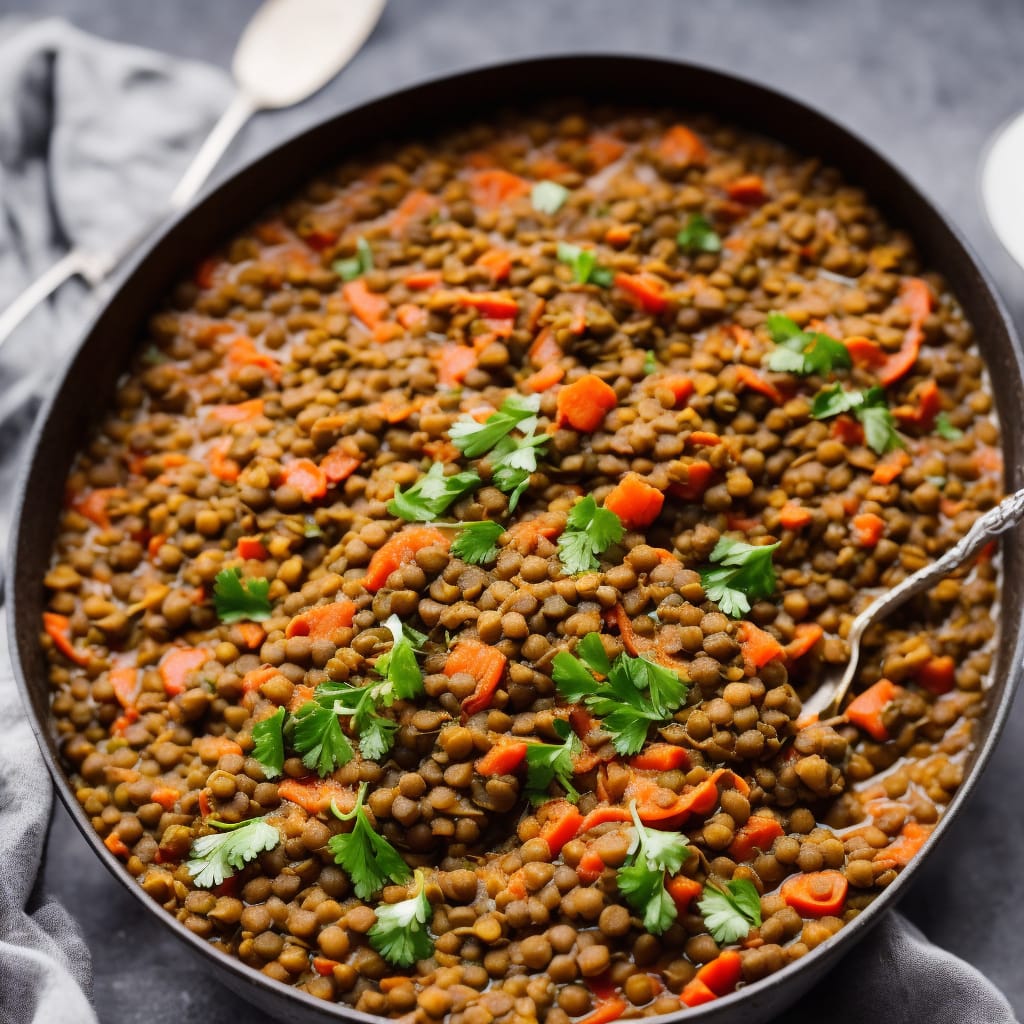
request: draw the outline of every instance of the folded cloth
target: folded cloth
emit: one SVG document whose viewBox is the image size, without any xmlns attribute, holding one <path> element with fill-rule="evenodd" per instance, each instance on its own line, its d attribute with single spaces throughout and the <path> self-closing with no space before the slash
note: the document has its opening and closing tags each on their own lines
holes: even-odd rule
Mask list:
<svg viewBox="0 0 1024 1024">
<path fill-rule="evenodd" d="M 55 19 L 32 21 L 0 20 L 0 307 L 5 306 L 37 275 L 73 245 L 101 246 L 130 235 L 160 216 L 178 178 L 227 101 L 231 89 L 226 74 L 215 69 L 90 37 Z M 37 879 L 53 794 L 33 734 L 14 687 L 5 639 L 0 642 L 0 878 L 0 1024 L 89 1024 L 96 1020 L 89 1003 L 91 972 L 89 953 L 77 926 L 63 908 L 38 892 Z M 11 493 L 23 443 L 55 368 L 60 366 L 94 300 L 80 284 L 69 284 L 46 306 L 39 308 L 0 350 L 0 551 L 7 551 Z"/>
<path fill-rule="evenodd" d="M 96 243 L 127 234 L 159 210 L 188 156 L 227 98 L 226 81 L 218 72 L 86 37 L 56 20 L 11 27 L 0 24 L 0 306 L 73 243 Z M 5 646 L 0 639 L 0 718 L 5 732 L 0 751 L 0 1024 L 93 1024 L 96 1019 L 87 1001 L 90 982 L 89 955 L 77 926 L 60 906 L 39 896 L 36 882 L 50 804 L 50 786 L 26 719 L 13 692 Z M 875 1024 L 1017 1024 L 1012 1010 L 999 991 L 975 969 L 931 943 L 900 914 L 889 913 L 870 936 L 784 1017 L 788 1024 Z M 51 305 L 38 311 L 0 351 L 0 549 L 5 549 L 14 460 L 51 374 L 72 342 L 92 297 L 81 287 L 65 286 Z M 161 958 L 159 970 L 135 979 L 168 1020 L 194 1017 L 197 999 L 207 1020 L 264 1021 L 263 1011 L 242 1009 L 234 995 L 210 981 L 201 992 L 182 993 L 176 973 Z M 132 955 L 133 931 L 128 920 L 123 930 L 103 936 L 105 944 L 122 944 L 124 961 Z M 109 1007 L 102 1007 L 104 1020 L 116 1024 Z M 178 952 L 168 935 L 168 956 Z"/>
</svg>

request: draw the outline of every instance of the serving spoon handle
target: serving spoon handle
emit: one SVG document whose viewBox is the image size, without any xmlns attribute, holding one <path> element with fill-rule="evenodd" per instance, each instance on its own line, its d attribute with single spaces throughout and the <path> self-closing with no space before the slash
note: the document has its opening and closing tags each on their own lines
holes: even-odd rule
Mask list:
<svg viewBox="0 0 1024 1024">
<path fill-rule="evenodd" d="M 916 595 L 932 586 L 960 567 L 987 544 L 1018 524 L 1024 517 L 1024 488 L 1004 498 L 1000 503 L 978 518 L 967 533 L 938 559 L 915 572 L 875 599 L 855 617 L 847 637 L 849 656 L 844 673 L 836 684 L 825 680 L 803 706 L 804 718 L 817 715 L 823 720 L 838 714 L 844 698 L 856 674 L 862 638 L 869 627 Z"/>
</svg>

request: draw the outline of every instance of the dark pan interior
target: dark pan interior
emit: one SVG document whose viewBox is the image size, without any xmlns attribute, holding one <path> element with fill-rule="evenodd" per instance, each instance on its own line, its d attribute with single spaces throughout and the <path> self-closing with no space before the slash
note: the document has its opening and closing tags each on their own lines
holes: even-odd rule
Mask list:
<svg viewBox="0 0 1024 1024">
<path fill-rule="evenodd" d="M 108 402 L 147 317 L 173 283 L 221 241 L 325 167 L 383 142 L 408 137 L 428 137 L 446 125 L 487 117 L 500 107 L 525 107 L 539 100 L 563 97 L 714 113 L 735 124 L 777 138 L 840 169 L 849 182 L 863 187 L 892 223 L 912 235 L 926 265 L 944 273 L 975 327 L 980 348 L 988 365 L 1001 421 L 1011 427 L 1024 403 L 1024 366 L 1012 326 L 981 267 L 953 228 L 894 167 L 849 132 L 802 104 L 760 86 L 702 67 L 636 57 L 586 56 L 534 60 L 479 70 L 416 87 L 337 116 L 289 141 L 248 166 L 167 227 L 123 275 L 111 299 L 92 322 L 40 419 L 19 490 L 15 532 L 9 552 L 11 646 L 23 695 L 34 716 L 39 740 L 61 797 L 91 846 L 112 872 L 159 920 L 216 970 L 221 981 L 266 1011 L 291 1021 L 380 1020 L 374 1017 L 322 1002 L 223 957 L 150 900 L 99 840 L 63 775 L 49 722 L 47 672 L 37 638 L 44 597 L 41 581 L 49 560 L 66 474 L 76 450 Z M 685 1020 L 721 1023 L 740 1011 L 748 1024 L 757 1024 L 789 1006 L 868 930 L 912 881 L 919 857 L 869 910 L 805 958 L 748 989 L 686 1013 Z M 931 850 L 975 785 L 1008 711 L 1022 664 L 1021 616 L 1024 584 L 1019 547 L 1005 547 L 1000 640 L 988 705 L 972 767 L 930 845 Z M 1021 487 L 1020 435 L 1009 429 L 1003 435 L 1008 486 Z"/>
</svg>

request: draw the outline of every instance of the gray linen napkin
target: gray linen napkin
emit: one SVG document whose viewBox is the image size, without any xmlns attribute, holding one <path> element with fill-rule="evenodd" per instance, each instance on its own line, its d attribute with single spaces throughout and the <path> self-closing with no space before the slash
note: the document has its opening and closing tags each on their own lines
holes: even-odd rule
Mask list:
<svg viewBox="0 0 1024 1024">
<path fill-rule="evenodd" d="M 73 244 L 100 245 L 124 237 L 162 212 L 163 204 L 196 148 L 228 100 L 229 84 L 223 71 L 88 37 L 59 20 L 29 22 L 0 21 L 0 305 L 6 305 L 34 277 Z M 52 800 L 51 784 L 12 681 L 4 628 L 0 636 L 0 898 L 0 1024 L 87 1024 L 96 1020 L 87 997 L 91 987 L 91 958 L 76 924 L 59 904 L 38 893 L 37 878 Z M 62 363 L 94 301 L 81 284 L 69 284 L 48 305 L 37 310 L 0 351 L 0 551 L 7 547 L 10 494 L 25 437 L 56 367 Z"/>
<path fill-rule="evenodd" d="M 63 252 L 67 241 L 96 241 L 130 231 L 165 199 L 187 157 L 226 99 L 226 83 L 221 73 L 90 38 L 57 21 L 35 22 L 16 30 L 0 21 L 0 305 Z M 50 806 L 50 785 L 10 680 L 5 641 L 0 633 L 0 718 L 5 732 L 0 751 L 0 1024 L 92 1024 L 96 1020 L 86 998 L 90 983 L 89 953 L 66 910 L 38 894 L 37 874 Z M 788 1024 L 919 1024 L 1017 1024 L 1002 994 L 973 967 L 932 944 L 900 914 L 888 913 L 875 932 L 784 1017 Z M 37 312 L 0 353 L 0 548 L 6 547 L 8 509 L 5 503 L 24 436 L 54 369 L 75 339 L 93 299 L 82 287 L 66 286 L 51 305 Z M 263 1012 L 242 1010 L 237 998 L 211 981 L 195 994 L 210 1021 L 266 1020 Z M 162 969 L 145 978 L 153 996 L 153 1012 L 176 1005 L 175 972 Z M 119 940 L 130 955 L 132 934 Z"/>
</svg>

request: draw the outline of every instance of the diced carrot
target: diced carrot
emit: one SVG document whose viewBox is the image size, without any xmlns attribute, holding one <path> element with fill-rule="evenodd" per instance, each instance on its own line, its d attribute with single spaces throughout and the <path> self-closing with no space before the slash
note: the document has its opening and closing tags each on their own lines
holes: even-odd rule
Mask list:
<svg viewBox="0 0 1024 1024">
<path fill-rule="evenodd" d="M 598 852 L 591 850 L 587 850 L 580 859 L 576 869 L 577 874 L 584 884 L 589 884 L 597 880 L 605 870 L 606 865 Z"/>
<path fill-rule="evenodd" d="M 683 875 L 677 875 L 667 880 L 665 886 L 666 890 L 675 903 L 679 916 L 686 914 L 693 900 L 700 896 L 703 890 L 702 884 L 698 881 Z"/>
<path fill-rule="evenodd" d="M 555 337 L 554 333 L 550 327 L 544 327 L 536 337 L 529 348 L 528 357 L 531 364 L 538 369 L 542 369 L 562 357 L 563 352 Z"/>
<path fill-rule="evenodd" d="M 824 630 L 816 623 L 800 623 L 795 627 L 794 638 L 785 646 L 785 654 L 786 660 L 791 662 L 797 660 L 811 651 L 824 634 Z"/>
<path fill-rule="evenodd" d="M 440 201 L 437 196 L 420 189 L 412 189 L 406 194 L 390 216 L 390 230 L 393 237 L 398 237 L 403 234 L 411 222 L 424 219 L 432 215 L 440 206 Z"/>
<path fill-rule="evenodd" d="M 193 738 L 192 745 L 202 761 L 209 764 L 216 763 L 221 757 L 242 754 L 242 748 L 238 743 L 224 736 L 205 735 Z"/>
<path fill-rule="evenodd" d="M 119 664 L 115 662 L 108 674 L 108 680 L 119 703 L 126 709 L 134 707 L 138 692 L 138 669 L 133 660 L 131 663 L 123 662 Z"/>
<path fill-rule="evenodd" d="M 617 603 L 610 611 L 611 617 L 619 629 L 621 640 L 628 653 L 635 656 L 641 654 L 642 641 L 647 638 L 642 638 L 635 632 L 630 617 L 621 603 Z"/>
<path fill-rule="evenodd" d="M 573 167 L 549 153 L 542 152 L 532 157 L 529 167 L 531 175 L 539 180 L 555 180 L 573 171 Z"/>
<path fill-rule="evenodd" d="M 383 586 L 392 572 L 415 559 L 416 553 L 423 548 L 430 546 L 441 546 L 447 549 L 450 545 L 449 535 L 434 527 L 424 526 L 414 526 L 402 530 L 391 537 L 371 558 L 364 581 L 365 588 L 371 592 L 375 592 Z"/>
<path fill-rule="evenodd" d="M 715 447 L 723 443 L 723 439 L 717 434 L 701 430 L 696 431 L 692 431 L 686 439 L 687 443 L 695 447 Z"/>
<path fill-rule="evenodd" d="M 208 289 L 212 287 L 215 282 L 215 272 L 222 261 L 216 258 L 211 257 L 200 262 L 195 271 L 194 278 L 196 285 L 202 289 Z"/>
<path fill-rule="evenodd" d="M 885 527 L 885 521 L 877 514 L 868 512 L 856 515 L 851 520 L 851 538 L 856 545 L 867 548 L 872 548 L 876 546 L 883 535 Z"/>
<path fill-rule="evenodd" d="M 511 272 L 512 266 L 511 255 L 504 249 L 492 249 L 485 252 L 476 260 L 476 264 L 486 270 L 494 283 L 498 283 L 507 279 Z"/>
<path fill-rule="evenodd" d="M 204 648 L 176 647 L 167 652 L 160 664 L 159 669 L 167 696 L 173 696 L 185 692 L 188 676 L 212 658 L 212 652 Z"/>
<path fill-rule="evenodd" d="M 911 456 L 903 449 L 897 449 L 887 454 L 876 466 L 871 477 L 872 482 L 885 485 L 893 483 L 911 462 Z"/>
<path fill-rule="evenodd" d="M 863 730 L 880 742 L 890 738 L 882 717 L 885 710 L 899 694 L 900 688 L 887 679 L 883 678 L 861 693 L 849 704 L 844 713 L 847 720 Z"/>
<path fill-rule="evenodd" d="M 445 343 L 430 353 L 437 366 L 437 377 L 439 385 L 447 387 L 453 387 L 462 383 L 469 372 L 477 366 L 478 356 L 474 348 L 454 343 Z"/>
<path fill-rule="evenodd" d="M 308 458 L 299 458 L 287 463 L 282 466 L 281 477 L 281 483 L 294 487 L 306 502 L 313 502 L 325 496 L 327 489 L 327 479 L 323 470 Z"/>
<path fill-rule="evenodd" d="M 759 175 L 749 174 L 736 179 L 727 186 L 726 191 L 730 200 L 746 205 L 759 205 L 766 201 L 768 197 L 764 181 Z"/>
<path fill-rule="evenodd" d="M 531 189 L 530 183 L 520 176 L 499 168 L 490 168 L 476 171 L 470 177 L 470 196 L 474 205 L 486 210 L 495 210 L 512 201 L 528 193 Z"/>
<path fill-rule="evenodd" d="M 475 767 L 478 773 L 485 776 L 504 775 L 512 774 L 522 764 L 527 754 L 527 745 L 525 741 L 506 740 L 495 743 L 485 755 L 476 762 Z"/>
<path fill-rule="evenodd" d="M 928 379 L 915 386 L 910 398 L 910 404 L 897 407 L 892 410 L 894 417 L 904 425 L 917 427 L 924 431 L 931 431 L 941 408 L 941 397 L 937 382 L 933 379 Z"/>
<path fill-rule="evenodd" d="M 313 641 L 332 638 L 339 629 L 351 627 L 357 606 L 350 600 L 342 599 L 328 604 L 309 609 L 292 618 L 286 628 L 285 637 L 306 636 Z"/>
<path fill-rule="evenodd" d="M 244 693 L 249 693 L 257 690 L 267 681 L 279 674 L 277 667 L 264 665 L 259 668 L 251 670 L 244 675 L 242 681 L 242 689 Z"/>
<path fill-rule="evenodd" d="M 740 953 L 735 950 L 724 950 L 713 960 L 706 964 L 697 971 L 697 977 L 718 996 L 726 995 L 734 990 L 742 977 L 742 961 Z"/>
<path fill-rule="evenodd" d="M 121 488 L 97 488 L 85 492 L 73 499 L 72 506 L 77 512 L 93 522 L 102 529 L 108 529 L 110 525 L 108 507 L 110 498 L 123 496 L 126 492 Z"/>
<path fill-rule="evenodd" d="M 951 656 L 946 655 L 931 658 L 923 664 L 916 674 L 915 678 L 918 685 L 936 695 L 940 695 L 952 691 L 955 687 L 955 662 Z"/>
<path fill-rule="evenodd" d="M 690 756 L 685 748 L 669 743 L 654 743 L 629 759 L 629 764 L 633 769 L 665 772 L 690 767 Z"/>
<path fill-rule="evenodd" d="M 668 299 L 666 293 L 666 284 L 664 280 L 651 273 L 629 274 L 620 271 L 614 275 L 614 284 L 620 291 L 625 300 L 640 311 L 656 314 L 663 312 L 668 307 Z"/>
<path fill-rule="evenodd" d="M 312 960 L 312 966 L 315 972 L 321 976 L 328 977 L 332 975 L 335 967 L 340 966 L 340 962 L 321 956 L 315 956 Z"/>
<path fill-rule="evenodd" d="M 739 512 L 730 511 L 725 512 L 727 526 L 728 530 L 749 533 L 757 527 L 761 525 L 761 521 L 759 517 L 746 516 Z"/>
<path fill-rule="evenodd" d="M 342 289 L 342 294 L 351 307 L 353 312 L 368 328 L 372 329 L 382 322 L 389 308 L 388 300 L 383 296 L 370 291 L 364 279 L 358 278 L 346 283 Z"/>
<path fill-rule="evenodd" d="M 257 349 L 253 341 L 245 336 L 237 336 L 229 345 L 226 352 L 226 359 L 231 375 L 235 374 L 244 366 L 255 366 L 264 371 L 273 381 L 277 381 L 281 378 L 282 369 L 281 365 L 275 358 Z"/>
<path fill-rule="evenodd" d="M 583 821 L 583 816 L 575 805 L 566 800 L 549 801 L 544 808 L 546 816 L 541 823 L 540 838 L 546 841 L 553 857 L 557 857 L 564 845 L 576 836 Z"/>
<path fill-rule="evenodd" d="M 775 839 L 785 834 L 784 830 L 775 818 L 766 815 L 754 814 L 749 817 L 745 823 L 736 830 L 733 841 L 728 848 L 728 856 L 737 862 L 743 862 L 752 858 L 757 851 L 768 853 Z"/>
<path fill-rule="evenodd" d="M 449 441 L 440 438 L 425 442 L 422 446 L 422 452 L 434 461 L 444 463 L 455 462 L 461 457 L 461 452 Z"/>
<path fill-rule="evenodd" d="M 211 418 L 228 425 L 247 422 L 262 415 L 264 408 L 264 401 L 260 397 L 236 404 L 218 405 L 212 407 L 209 414 Z"/>
<path fill-rule="evenodd" d="M 695 502 L 700 500 L 710 484 L 714 471 L 710 463 L 701 461 L 691 463 L 686 467 L 688 479 L 684 482 L 675 482 L 669 485 L 668 490 L 673 496 L 687 502 Z"/>
<path fill-rule="evenodd" d="M 490 707 L 493 696 L 503 678 L 507 661 L 506 656 L 497 648 L 474 639 L 467 639 L 457 643 L 449 652 L 443 672 L 450 678 L 456 674 L 464 673 L 473 677 L 477 684 L 475 691 L 462 702 L 462 718 L 466 719 L 477 713 Z"/>
<path fill-rule="evenodd" d="M 756 671 L 773 660 L 785 658 L 785 649 L 774 636 L 751 622 L 744 620 L 738 624 L 736 635 L 741 648 L 745 672 L 749 675 L 756 675 Z"/>
<path fill-rule="evenodd" d="M 542 538 L 550 540 L 555 538 L 563 532 L 565 525 L 565 517 L 556 513 L 543 513 L 531 519 L 520 521 L 512 525 L 507 532 L 510 539 L 509 546 L 522 555 L 529 555 L 536 551 L 538 541 Z"/>
<path fill-rule="evenodd" d="M 684 124 L 676 124 L 667 130 L 656 147 L 656 153 L 662 162 L 680 169 L 692 166 L 702 166 L 707 162 L 708 152 L 701 138 Z"/>
<path fill-rule="evenodd" d="M 864 336 L 855 336 L 843 339 L 843 343 L 846 347 L 852 361 L 857 366 L 872 369 L 877 369 L 885 364 L 888 358 L 885 352 L 878 343 Z"/>
<path fill-rule="evenodd" d="M 43 619 L 44 630 L 61 653 L 75 664 L 84 667 L 90 663 L 91 655 L 87 652 L 75 648 L 71 638 L 70 621 L 68 617 L 54 612 L 43 612 Z"/>
<path fill-rule="evenodd" d="M 843 444 L 853 448 L 864 444 L 864 433 L 862 425 L 853 417 L 844 413 L 835 418 L 832 422 L 831 432 L 832 436 Z"/>
<path fill-rule="evenodd" d="M 166 811 L 171 811 L 174 807 L 180 795 L 178 791 L 168 786 L 157 786 L 152 790 L 150 798 L 152 802 L 159 804 Z"/>
<path fill-rule="evenodd" d="M 526 378 L 522 383 L 526 389 L 534 393 L 541 393 L 557 385 L 565 375 L 565 369 L 557 364 L 551 364 Z"/>
<path fill-rule="evenodd" d="M 686 984 L 680 992 L 680 1001 L 687 1006 L 694 1007 L 712 1001 L 719 997 L 708 986 L 705 982 L 696 977 Z"/>
<path fill-rule="evenodd" d="M 408 330 L 425 323 L 428 319 L 429 315 L 426 309 L 413 303 L 401 303 L 396 310 L 396 319 L 400 325 Z"/>
<path fill-rule="evenodd" d="M 587 317 L 587 297 L 584 293 L 574 297 L 572 304 L 573 314 L 569 329 L 572 334 L 579 336 L 583 334 L 586 330 L 588 322 Z"/>
<path fill-rule="evenodd" d="M 792 501 L 786 503 L 780 511 L 780 523 L 785 529 L 794 530 L 801 529 L 811 523 L 813 519 L 811 511 L 798 503 Z"/>
<path fill-rule="evenodd" d="M 605 243 L 615 248 L 625 248 L 630 242 L 635 229 L 634 225 L 615 224 L 609 227 L 605 234 L 604 239 Z"/>
<path fill-rule="evenodd" d="M 425 270 L 414 272 L 406 276 L 403 280 L 404 285 L 411 290 L 427 290 L 440 284 L 443 279 L 442 274 L 438 271 Z"/>
<path fill-rule="evenodd" d="M 662 508 L 664 501 L 664 493 L 651 485 L 636 473 L 631 472 L 626 474 L 605 498 L 604 507 L 617 515 L 627 530 L 636 530 L 649 526 L 656 519 Z"/>
<path fill-rule="evenodd" d="M 515 299 L 498 292 L 462 292 L 457 296 L 456 301 L 458 305 L 477 310 L 481 315 L 501 320 L 511 319 L 517 316 L 519 307 Z"/>
<path fill-rule="evenodd" d="M 969 502 L 965 500 L 957 501 L 944 497 L 940 499 L 939 507 L 942 514 L 948 518 L 953 518 L 968 507 Z"/>
<path fill-rule="evenodd" d="M 656 380 L 657 386 L 666 388 L 675 396 L 675 406 L 677 407 L 686 402 L 694 392 L 694 384 L 689 377 L 681 375 L 672 375 Z"/>
<path fill-rule="evenodd" d="M 744 364 L 736 364 L 736 375 L 738 383 L 741 387 L 746 387 L 767 397 L 775 404 L 780 406 L 785 403 L 785 398 L 778 388 L 754 369 Z"/>
<path fill-rule="evenodd" d="M 577 833 L 581 835 L 603 824 L 614 822 L 629 823 L 633 821 L 628 809 L 624 806 L 600 805 L 586 815 L 581 822 Z"/>
<path fill-rule="evenodd" d="M 147 541 L 147 552 L 148 556 L 151 561 L 156 561 L 161 547 L 165 544 L 168 538 L 166 534 L 155 534 Z"/>
<path fill-rule="evenodd" d="M 342 482 L 352 475 L 361 465 L 362 460 L 347 454 L 339 450 L 333 450 L 328 452 L 320 462 L 320 468 L 328 484 L 332 486 Z"/>
<path fill-rule="evenodd" d="M 103 841 L 106 848 L 116 856 L 127 859 L 130 855 L 131 851 L 120 836 L 115 832 L 111 832 Z"/>
<path fill-rule="evenodd" d="M 931 311 L 933 304 L 931 289 L 925 281 L 919 278 L 910 277 L 903 281 L 897 301 L 906 308 L 910 314 L 910 322 L 899 351 L 888 357 L 885 365 L 881 370 L 879 378 L 883 385 L 888 386 L 909 372 L 916 362 L 924 336 L 923 325 Z"/>
<path fill-rule="evenodd" d="M 198 800 L 198 804 L 201 816 L 205 818 L 209 816 L 212 812 L 209 800 L 210 791 L 207 789 L 203 789 L 200 793 Z"/>
<path fill-rule="evenodd" d="M 905 867 L 924 845 L 933 830 L 934 826 L 920 824 L 915 821 L 908 821 L 902 828 L 899 837 L 886 849 L 878 851 L 873 861 L 873 865 L 885 869 L 900 867 Z"/>
<path fill-rule="evenodd" d="M 617 397 L 614 390 L 605 382 L 593 374 L 587 374 L 574 382 L 560 388 L 557 398 L 556 426 L 569 426 L 580 432 L 592 433 L 601 425 L 607 413 L 617 405 Z"/>
<path fill-rule="evenodd" d="M 250 650 L 258 649 L 261 646 L 266 635 L 265 629 L 258 623 L 252 622 L 237 623 L 235 628 L 240 636 L 246 648 Z"/>
<path fill-rule="evenodd" d="M 355 795 L 352 789 L 331 778 L 321 779 L 315 776 L 307 776 L 300 779 L 286 778 L 279 782 L 277 786 L 279 797 L 296 804 L 311 814 L 325 813 L 330 807 L 332 800 L 336 802 L 340 810 L 345 813 L 355 806 Z"/>
<path fill-rule="evenodd" d="M 630 1005 L 624 999 L 616 997 L 601 1002 L 591 1013 L 580 1019 L 579 1024 L 608 1024 L 622 1017 Z"/>
<path fill-rule="evenodd" d="M 239 464 L 227 456 L 232 444 L 232 438 L 226 436 L 215 441 L 211 446 L 207 455 L 207 462 L 211 473 L 220 480 L 231 483 L 237 480 L 241 470 Z"/>
<path fill-rule="evenodd" d="M 294 713 L 305 704 L 314 698 L 316 688 L 303 684 L 299 684 L 294 687 L 292 694 L 287 703 L 286 707 L 289 712 Z"/>
<path fill-rule="evenodd" d="M 841 913 L 847 895 L 848 883 L 843 873 L 837 870 L 827 870 L 796 874 L 785 881 L 780 890 L 780 894 L 787 904 L 803 916 L 810 917 L 836 916 Z"/>
<path fill-rule="evenodd" d="M 982 445 L 976 449 L 971 458 L 972 462 L 982 474 L 993 475 L 1001 475 L 1003 471 L 1003 459 L 999 450 L 989 445 Z"/>
<path fill-rule="evenodd" d="M 237 553 L 239 557 L 245 559 L 265 560 L 270 556 L 264 545 L 260 536 L 244 536 L 239 538 L 237 545 Z"/>
</svg>

